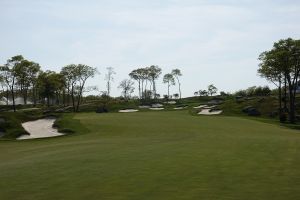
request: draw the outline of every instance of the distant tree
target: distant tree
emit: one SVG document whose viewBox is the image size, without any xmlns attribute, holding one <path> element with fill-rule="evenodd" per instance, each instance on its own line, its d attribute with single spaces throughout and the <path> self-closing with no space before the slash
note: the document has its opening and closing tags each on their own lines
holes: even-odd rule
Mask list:
<svg viewBox="0 0 300 200">
<path fill-rule="evenodd" d="M 198 96 L 199 94 L 199 92 L 197 90 L 195 93 L 194 91 L 194 96 Z"/>
<path fill-rule="evenodd" d="M 255 95 L 256 87 L 257 86 L 253 86 L 246 89 L 246 95 L 249 96 L 254 96 Z"/>
<path fill-rule="evenodd" d="M 80 104 L 82 100 L 82 96 L 84 91 L 86 81 L 90 78 L 94 77 L 98 72 L 97 69 L 87 65 L 81 64 L 71 64 L 62 68 L 61 74 L 63 74 L 66 81 L 67 89 L 68 87 L 68 91 L 71 95 L 73 108 L 74 113 L 79 111 Z"/>
<path fill-rule="evenodd" d="M 153 87 L 153 95 L 155 98 L 156 94 L 156 86 L 155 82 L 157 78 L 158 80 L 159 75 L 160 77 L 161 72 L 161 68 L 160 68 L 157 66 L 153 65 L 149 67 L 148 70 L 148 74 Z"/>
<path fill-rule="evenodd" d="M 217 88 L 212 84 L 208 86 L 208 93 L 211 97 L 212 96 L 217 93 Z"/>
<path fill-rule="evenodd" d="M 180 70 L 178 69 L 173 69 L 172 72 L 172 74 L 177 81 L 178 85 L 179 93 L 179 97 L 181 100 L 181 83 L 179 79 L 180 76 L 182 76 L 182 74 Z"/>
<path fill-rule="evenodd" d="M 41 72 L 38 77 L 39 92 L 41 97 L 42 97 L 47 100 L 47 105 L 49 108 L 50 104 L 50 100 L 56 99 L 56 103 L 58 103 L 59 99 L 59 94 L 60 92 L 63 88 L 63 76 L 53 71 L 49 71 L 49 70 L 45 72 Z"/>
<path fill-rule="evenodd" d="M 77 97 L 77 101 L 76 112 L 78 112 L 82 97 L 84 87 L 87 80 L 88 79 L 95 76 L 96 73 L 98 73 L 96 68 L 91 67 L 87 65 L 82 64 L 78 64 L 76 68 L 76 72 L 77 82 L 79 89 Z"/>
<path fill-rule="evenodd" d="M 164 100 L 168 101 L 169 97 L 166 93 L 165 95 L 163 95 Z"/>
<path fill-rule="evenodd" d="M 136 69 L 129 73 L 130 78 L 137 81 L 138 83 L 139 98 L 141 99 L 143 95 L 142 96 L 143 90 L 143 80 L 144 82 L 143 78 L 142 69 L 140 68 L 138 69 Z"/>
<path fill-rule="evenodd" d="M 0 82 L 2 89 L 2 93 L 4 94 L 5 92 L 6 101 L 6 105 L 8 105 L 9 97 L 9 88 L 6 82 L 5 75 L 5 71 L 2 71 L 3 68 L 4 70 L 4 66 L 0 66 Z"/>
<path fill-rule="evenodd" d="M 173 94 L 173 97 L 176 99 L 180 98 L 179 97 L 179 95 L 180 94 L 177 93 Z"/>
<path fill-rule="evenodd" d="M 71 97 L 73 109 L 74 113 L 76 111 L 75 100 L 75 91 L 76 83 L 78 79 L 77 70 L 77 65 L 73 64 L 70 64 L 62 68 L 61 72 L 59 72 L 63 75 L 65 82 L 65 87 L 67 90 L 67 102 L 68 106 L 70 102 L 70 97 Z"/>
<path fill-rule="evenodd" d="M 263 96 L 267 96 L 271 95 L 271 89 L 267 86 L 265 86 L 261 88 L 261 95 Z"/>
<path fill-rule="evenodd" d="M 24 101 L 25 106 L 27 104 L 28 92 L 28 91 L 30 88 L 35 86 L 35 84 L 38 72 L 40 71 L 40 67 L 39 64 L 24 59 L 24 60 L 21 61 L 20 64 L 15 67 L 16 83 L 19 87 Z"/>
<path fill-rule="evenodd" d="M 16 70 L 24 59 L 22 55 L 17 55 L 6 61 L 8 62 L 0 69 L 1 71 L 2 76 L 5 81 L 5 83 L 8 87 L 10 91 L 12 99 L 13 104 L 13 108 L 14 112 L 16 112 L 15 99 L 15 94 L 16 76 Z"/>
<path fill-rule="evenodd" d="M 247 94 L 246 90 L 240 90 L 234 93 L 236 94 L 233 95 L 243 97 L 247 96 Z"/>
<path fill-rule="evenodd" d="M 145 99 L 150 100 L 151 99 L 153 95 L 153 91 L 151 90 L 145 90 L 145 94 L 143 95 L 145 95 Z"/>
<path fill-rule="evenodd" d="M 110 96 L 111 84 L 112 81 L 113 83 L 114 78 L 113 76 L 117 73 L 115 72 L 113 67 L 107 67 L 106 70 L 107 68 L 107 72 L 105 76 L 105 77 L 107 89 L 107 95 Z"/>
<path fill-rule="evenodd" d="M 139 68 L 142 80 L 142 97 L 145 98 L 146 98 L 146 93 L 147 89 L 148 81 L 150 81 L 149 68 L 140 68 L 140 70 Z"/>
<path fill-rule="evenodd" d="M 163 83 L 166 83 L 167 84 L 168 92 L 168 97 L 170 97 L 169 90 L 171 85 L 175 85 L 175 81 L 173 75 L 170 73 L 166 74 L 165 74 L 163 78 Z"/>
<path fill-rule="evenodd" d="M 199 90 L 199 96 L 208 96 L 208 91 L 204 90 Z"/>
<path fill-rule="evenodd" d="M 122 93 L 125 99 L 129 99 L 131 94 L 133 93 L 135 88 L 134 87 L 134 82 L 132 80 L 128 79 L 123 79 L 125 80 L 121 81 L 118 87 L 118 88 L 122 89 Z"/>
<path fill-rule="evenodd" d="M 223 91 L 221 91 L 220 94 L 221 96 L 225 96 L 224 97 L 229 95 L 229 94 Z"/>
</svg>

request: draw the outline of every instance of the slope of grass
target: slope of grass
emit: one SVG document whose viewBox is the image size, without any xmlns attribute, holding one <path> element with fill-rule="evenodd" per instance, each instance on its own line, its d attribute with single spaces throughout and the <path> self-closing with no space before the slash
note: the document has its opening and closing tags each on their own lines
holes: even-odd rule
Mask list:
<svg viewBox="0 0 300 200">
<path fill-rule="evenodd" d="M 298 131 L 256 121 L 233 117 L 192 116 L 185 111 L 169 112 L 113 113 L 104 114 L 88 113 L 81 113 L 74 116 L 68 115 L 62 121 L 66 126 L 76 128 L 78 121 L 89 131 L 65 137 L 26 141 L 0 141 L 0 199 L 28 200 L 35 199 L 128 199 L 132 200 L 151 199 L 235 199 L 278 200 L 300 199 L 300 135 Z"/>
<path fill-rule="evenodd" d="M 0 113 L 1 122 L 0 123 L 0 130 L 4 132 L 4 136 L 0 139 L 14 139 L 24 134 L 28 134 L 26 132 L 21 125 L 21 123 L 28 121 L 35 120 L 44 116 L 40 110 L 23 110 L 25 111 L 11 112 L 4 112 Z"/>
</svg>

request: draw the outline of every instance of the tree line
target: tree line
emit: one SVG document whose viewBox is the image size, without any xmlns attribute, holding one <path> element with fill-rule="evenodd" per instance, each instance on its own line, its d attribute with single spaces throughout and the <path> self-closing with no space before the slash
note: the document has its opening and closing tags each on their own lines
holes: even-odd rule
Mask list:
<svg viewBox="0 0 300 200">
<path fill-rule="evenodd" d="M 133 70 L 129 73 L 129 77 L 137 82 L 138 86 L 138 95 L 139 99 L 143 100 L 150 99 L 155 99 L 160 98 L 160 96 L 157 92 L 156 87 L 156 83 L 157 79 L 161 76 L 162 70 L 160 67 L 153 65 L 149 66 L 151 67 L 139 68 Z M 171 98 L 170 93 L 170 87 L 174 85 L 175 85 L 175 78 L 178 85 L 178 89 L 179 93 L 178 97 L 181 98 L 181 85 L 180 78 L 182 75 L 181 71 L 178 69 L 174 69 L 169 73 L 165 74 L 163 77 L 163 83 L 167 84 L 167 92 L 168 90 L 167 99 Z M 121 88 L 124 88 L 121 84 L 120 83 Z M 134 84 L 130 84 L 132 85 L 131 90 Z M 122 90 L 125 91 L 124 89 Z"/>
<path fill-rule="evenodd" d="M 71 64 L 63 67 L 59 73 L 50 70 L 42 71 L 40 65 L 32 61 L 29 61 L 21 55 L 17 55 L 7 60 L 7 62 L 2 66 L 0 66 L 0 81 L 2 89 L 2 93 L 6 93 L 6 104 L 8 105 L 10 96 L 12 100 L 13 111 L 16 111 L 16 104 L 15 102 L 16 94 L 22 96 L 25 106 L 28 102 L 28 97 L 30 94 L 34 107 L 39 102 L 49 105 L 54 103 L 55 104 L 72 105 L 74 112 L 78 111 L 83 96 L 83 92 L 87 89 L 85 86 L 87 79 L 94 76 L 97 72 L 96 68 L 82 64 Z"/>
<path fill-rule="evenodd" d="M 35 106 L 39 103 L 44 104 L 48 106 L 53 105 L 71 106 L 74 112 L 78 111 L 83 99 L 83 93 L 98 89 L 95 87 L 86 87 L 86 81 L 99 73 L 96 68 L 82 64 L 72 64 L 62 67 L 60 72 L 51 71 L 49 70 L 43 71 L 38 63 L 26 59 L 21 55 L 17 55 L 7 60 L 7 62 L 2 66 L 0 66 L 0 82 L 2 89 L 1 94 L 6 97 L 6 104 L 9 105 L 9 98 L 15 112 L 16 110 L 16 96 L 21 96 L 23 100 L 24 105 L 28 104 L 28 98 L 32 101 L 31 103 Z M 129 74 L 129 79 L 124 79 L 119 83 L 118 88 L 122 89 L 122 95 L 125 99 L 129 99 L 134 91 L 134 81 L 136 81 L 138 85 L 138 98 L 141 100 L 161 98 L 156 89 L 157 80 L 162 73 L 162 69 L 154 64 L 149 67 L 134 69 Z M 174 69 L 169 73 L 165 74 L 163 78 L 163 83 L 167 83 L 168 91 L 167 99 L 170 99 L 170 87 L 177 83 L 179 93 L 174 96 L 181 98 L 181 86 L 180 77 L 183 75 L 179 69 Z M 102 91 L 102 95 L 110 97 L 112 83 L 114 80 L 114 76 L 116 73 L 112 67 L 107 67 L 104 80 L 106 81 L 106 91 Z"/>
<path fill-rule="evenodd" d="M 216 94 L 218 90 L 213 84 L 211 84 L 207 86 L 207 90 L 205 90 L 205 89 L 194 92 L 194 96 L 212 96 Z M 224 93 L 223 91 L 222 93 Z"/>
</svg>

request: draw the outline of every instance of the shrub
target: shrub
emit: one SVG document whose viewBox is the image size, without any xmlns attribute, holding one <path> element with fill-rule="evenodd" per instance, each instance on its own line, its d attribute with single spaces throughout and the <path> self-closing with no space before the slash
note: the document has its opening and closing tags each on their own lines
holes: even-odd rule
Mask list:
<svg viewBox="0 0 300 200">
<path fill-rule="evenodd" d="M 282 112 L 280 115 L 280 122 L 284 123 L 285 122 L 287 121 L 287 113 L 286 112 Z"/>
<path fill-rule="evenodd" d="M 96 109 L 96 113 L 107 113 L 108 112 L 108 108 L 107 110 L 106 106 L 102 105 L 104 106 L 101 106 Z"/>
<path fill-rule="evenodd" d="M 248 111 L 248 115 L 251 116 L 259 116 L 262 114 L 255 108 L 250 108 Z"/>
</svg>

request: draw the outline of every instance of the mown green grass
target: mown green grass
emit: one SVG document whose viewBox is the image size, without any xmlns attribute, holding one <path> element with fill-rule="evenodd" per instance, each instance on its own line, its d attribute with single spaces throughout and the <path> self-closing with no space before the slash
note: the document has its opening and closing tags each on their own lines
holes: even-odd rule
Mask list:
<svg viewBox="0 0 300 200">
<path fill-rule="evenodd" d="M 236 117 L 212 116 L 192 116 L 186 111 L 161 112 L 95 114 L 91 113 L 69 114 L 65 116 L 64 127 L 82 130 L 69 136 L 47 139 L 24 141 L 0 141 L 0 199 L 73 199 L 128 199 L 132 200 L 151 199 L 231 199 L 254 199 L 259 200 L 300 199 L 300 132 L 275 125 Z M 76 119 L 72 124 L 72 116 Z M 83 124 L 88 131 L 84 131 Z"/>
</svg>

